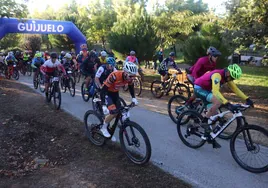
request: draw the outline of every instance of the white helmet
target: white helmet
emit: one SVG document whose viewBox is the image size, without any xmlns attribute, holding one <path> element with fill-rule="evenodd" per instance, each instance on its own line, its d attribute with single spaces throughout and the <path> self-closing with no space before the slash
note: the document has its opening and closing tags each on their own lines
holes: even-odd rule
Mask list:
<svg viewBox="0 0 268 188">
<path fill-rule="evenodd" d="M 129 74 L 134 75 L 136 75 L 138 71 L 138 68 L 134 63 L 130 62 L 125 62 L 123 69 L 123 70 Z"/>
<path fill-rule="evenodd" d="M 72 57 L 73 56 L 69 53 L 66 53 L 66 55 L 64 57 L 68 59 L 71 59 Z"/>
<path fill-rule="evenodd" d="M 108 54 L 104 51 L 101 51 L 101 56 L 106 57 L 107 55 Z"/>
</svg>

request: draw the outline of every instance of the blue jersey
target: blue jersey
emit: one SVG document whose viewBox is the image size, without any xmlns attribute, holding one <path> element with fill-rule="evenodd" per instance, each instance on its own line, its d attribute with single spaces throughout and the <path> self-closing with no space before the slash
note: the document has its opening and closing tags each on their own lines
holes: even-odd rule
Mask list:
<svg viewBox="0 0 268 188">
<path fill-rule="evenodd" d="M 32 65 L 41 65 L 45 63 L 43 62 L 45 62 L 43 58 L 39 58 L 39 59 L 35 57 L 32 61 Z"/>
</svg>

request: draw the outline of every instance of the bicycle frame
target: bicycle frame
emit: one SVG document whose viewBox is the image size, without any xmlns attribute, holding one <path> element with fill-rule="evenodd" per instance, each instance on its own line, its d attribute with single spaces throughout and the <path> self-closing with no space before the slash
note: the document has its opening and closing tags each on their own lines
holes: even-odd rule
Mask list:
<svg viewBox="0 0 268 188">
<path fill-rule="evenodd" d="M 169 78 L 168 81 L 168 86 L 167 90 L 169 93 L 173 84 L 176 79 L 176 74 L 170 75 L 173 76 Z"/>
<path fill-rule="evenodd" d="M 234 120 L 238 119 L 238 127 L 240 127 L 242 123 L 241 122 L 242 118 L 243 120 L 247 125 L 246 119 L 245 121 L 245 118 L 240 110 L 238 110 L 235 114 L 234 112 L 232 118 L 227 121 L 223 126 L 219 125 L 221 126 L 220 130 L 219 130 L 215 133 L 212 131 L 210 134 L 211 138 L 214 139 L 226 129 Z M 223 112 L 219 114 L 215 115 L 210 118 L 214 119 L 218 119 L 221 118 L 225 115 L 229 113 L 233 113 L 232 112 L 228 110 L 228 111 Z"/>
</svg>

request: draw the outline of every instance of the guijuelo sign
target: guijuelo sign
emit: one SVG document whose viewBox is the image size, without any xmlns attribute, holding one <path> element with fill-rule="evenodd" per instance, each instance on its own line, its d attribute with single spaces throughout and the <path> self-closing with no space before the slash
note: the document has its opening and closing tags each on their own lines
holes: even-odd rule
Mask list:
<svg viewBox="0 0 268 188">
<path fill-rule="evenodd" d="M 60 33 L 64 31 L 64 26 L 62 25 L 48 24 L 36 23 L 36 21 L 32 21 L 32 23 L 18 23 L 18 25 L 17 27 L 19 31 L 26 31 L 31 32 L 29 31 L 40 32 L 51 32 Z"/>
<path fill-rule="evenodd" d="M 59 21 L 45 20 L 27 19 L 7 18 L 0 18 L 0 41 L 6 34 L 11 33 L 20 33 L 41 34 L 66 34 L 74 43 L 76 48 L 76 52 L 79 53 L 80 49 L 80 45 L 85 44 L 86 44 L 86 38 L 81 32 L 72 22 L 68 21 Z"/>
</svg>

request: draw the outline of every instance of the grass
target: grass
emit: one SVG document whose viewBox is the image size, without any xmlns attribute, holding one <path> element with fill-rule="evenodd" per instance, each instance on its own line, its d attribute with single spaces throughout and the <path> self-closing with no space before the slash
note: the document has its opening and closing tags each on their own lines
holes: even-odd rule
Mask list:
<svg viewBox="0 0 268 188">
<path fill-rule="evenodd" d="M 242 67 L 243 74 L 240 80 L 236 82 L 238 83 L 238 84 L 250 86 L 259 86 L 268 88 L 268 67 L 258 67 L 242 66 L 241 69 Z"/>
</svg>

